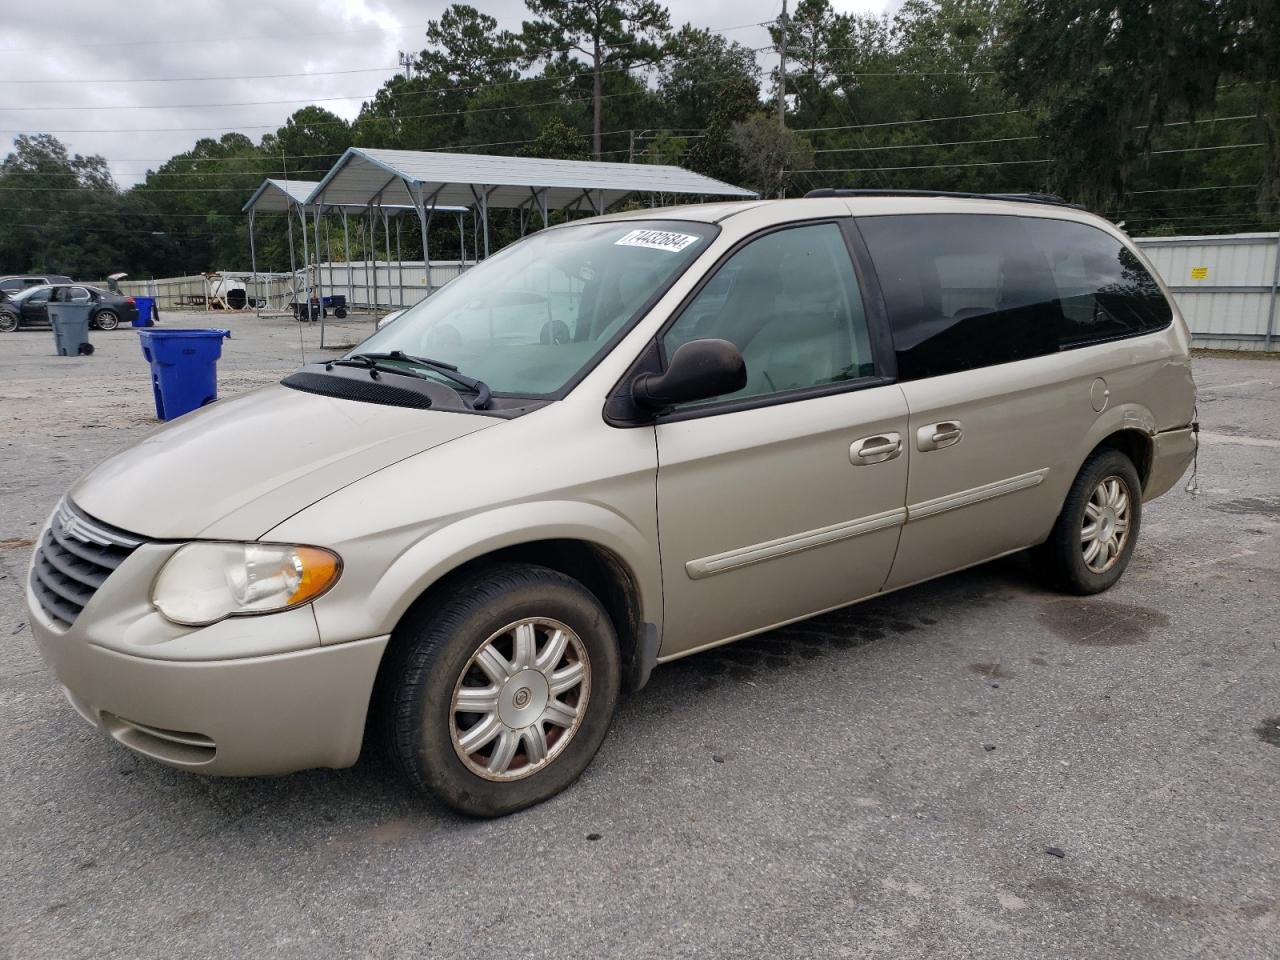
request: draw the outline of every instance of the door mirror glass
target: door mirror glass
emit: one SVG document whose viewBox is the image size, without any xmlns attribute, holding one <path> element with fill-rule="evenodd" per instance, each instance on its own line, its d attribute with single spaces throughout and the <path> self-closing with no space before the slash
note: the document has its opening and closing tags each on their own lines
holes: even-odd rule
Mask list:
<svg viewBox="0 0 1280 960">
<path fill-rule="evenodd" d="M 661 374 L 642 374 L 635 380 L 632 390 L 636 402 L 649 410 L 658 410 L 684 403 L 689 403 L 737 392 L 747 384 L 746 364 L 736 345 L 722 339 L 697 339 L 684 343 L 676 349 L 665 372 Z"/>
</svg>

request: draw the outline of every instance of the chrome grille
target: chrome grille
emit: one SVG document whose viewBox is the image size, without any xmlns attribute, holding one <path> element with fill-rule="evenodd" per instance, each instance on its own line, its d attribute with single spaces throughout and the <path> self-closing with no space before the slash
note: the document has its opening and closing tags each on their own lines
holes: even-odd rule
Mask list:
<svg viewBox="0 0 1280 960">
<path fill-rule="evenodd" d="M 88 517 L 63 498 L 36 550 L 31 576 L 31 586 L 44 612 L 64 627 L 72 625 L 84 607 L 109 575 L 145 540 Z"/>
</svg>

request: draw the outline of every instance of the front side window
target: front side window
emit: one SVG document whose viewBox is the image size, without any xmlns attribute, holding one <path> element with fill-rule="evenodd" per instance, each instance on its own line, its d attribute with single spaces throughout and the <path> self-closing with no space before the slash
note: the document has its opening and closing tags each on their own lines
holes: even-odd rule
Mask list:
<svg viewBox="0 0 1280 960">
<path fill-rule="evenodd" d="M 780 229 L 749 242 L 723 263 L 662 338 L 663 350 L 668 359 L 681 344 L 695 339 L 714 338 L 732 342 L 744 356 L 748 383 L 741 391 L 706 402 L 749 398 L 833 384 L 875 375 L 863 302 L 852 263 L 839 226 L 831 222 Z"/>
<path fill-rule="evenodd" d="M 361 344 L 353 353 L 401 353 L 450 363 L 466 376 L 484 381 L 495 393 L 534 397 L 554 395 L 587 369 L 637 318 L 643 307 L 667 288 L 709 244 L 719 230 L 714 225 L 684 221 L 619 221 L 565 226 L 541 232 L 510 246 L 458 277 Z M 416 373 L 436 375 L 430 367 L 417 367 Z M 454 384 L 441 374 L 442 383 Z"/>
<path fill-rule="evenodd" d="M 925 214 L 860 218 L 859 223 L 884 294 L 896 350 L 900 379 L 910 380 L 1028 359 L 1116 337 L 1137 335 L 1168 325 L 1172 312 L 1154 280 L 1128 248 L 1106 232 L 1076 221 L 1004 215 Z"/>
</svg>

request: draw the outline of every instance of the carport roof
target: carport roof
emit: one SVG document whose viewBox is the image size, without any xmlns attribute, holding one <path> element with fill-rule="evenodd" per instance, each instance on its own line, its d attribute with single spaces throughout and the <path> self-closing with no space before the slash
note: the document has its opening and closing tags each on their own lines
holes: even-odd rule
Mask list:
<svg viewBox="0 0 1280 960">
<path fill-rule="evenodd" d="M 302 207 L 309 213 L 315 209 L 307 201 L 318 185 L 319 181 L 285 180 L 267 178 L 242 207 L 242 212 L 250 211 L 282 213 L 293 207 Z M 351 204 L 340 204 L 327 199 L 324 205 L 325 209 L 364 210 L 368 204 L 368 199 L 359 203 Z M 391 214 L 416 211 L 416 207 L 406 204 L 385 204 L 382 209 Z M 437 212 L 456 213 L 466 213 L 469 208 L 465 206 L 437 206 Z"/>
<path fill-rule="evenodd" d="M 271 212 L 285 212 L 293 206 L 304 205 L 308 197 L 318 184 L 318 181 L 283 180 L 268 178 L 261 184 L 242 208 L 242 212 L 254 211 Z"/>
<path fill-rule="evenodd" d="M 425 204 L 476 204 L 485 194 L 490 208 L 514 208 L 537 202 L 544 190 L 548 208 L 557 209 L 578 206 L 606 208 L 634 193 L 658 193 L 700 196 L 755 198 L 753 192 L 674 166 L 528 158 L 473 154 L 354 148 L 350 147 L 308 197 L 309 203 L 364 205 L 378 198 L 385 204 L 412 205 L 419 199 Z"/>
</svg>

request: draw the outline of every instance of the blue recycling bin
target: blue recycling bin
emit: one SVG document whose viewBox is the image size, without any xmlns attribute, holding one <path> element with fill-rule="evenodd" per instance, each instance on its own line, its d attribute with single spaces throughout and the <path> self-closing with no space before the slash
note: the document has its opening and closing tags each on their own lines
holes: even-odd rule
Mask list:
<svg viewBox="0 0 1280 960">
<path fill-rule="evenodd" d="M 222 340 L 230 337 L 230 331 L 223 329 L 151 329 L 138 330 L 143 354 L 150 365 L 157 416 L 161 421 L 168 421 L 199 408 L 217 398 L 217 383 L 216 366 L 221 354 Z"/>
<path fill-rule="evenodd" d="M 133 323 L 133 327 L 150 327 L 154 325 L 154 319 L 155 298 L 147 296 L 136 296 L 134 300 L 138 311 Z"/>
</svg>

